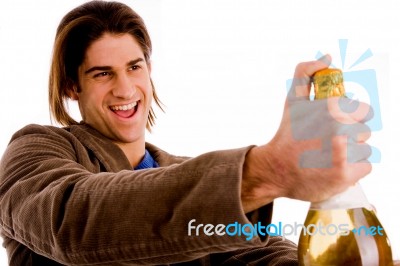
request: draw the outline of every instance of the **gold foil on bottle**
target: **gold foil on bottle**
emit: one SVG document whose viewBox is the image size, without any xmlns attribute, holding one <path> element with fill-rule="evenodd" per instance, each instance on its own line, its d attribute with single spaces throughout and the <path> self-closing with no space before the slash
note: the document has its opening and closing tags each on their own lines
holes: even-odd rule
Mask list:
<svg viewBox="0 0 400 266">
<path fill-rule="evenodd" d="M 315 92 L 315 99 L 321 99 L 331 97 L 345 97 L 345 90 L 343 84 L 343 77 L 341 69 L 328 68 L 316 72 L 313 77 L 314 88 Z"/>
</svg>

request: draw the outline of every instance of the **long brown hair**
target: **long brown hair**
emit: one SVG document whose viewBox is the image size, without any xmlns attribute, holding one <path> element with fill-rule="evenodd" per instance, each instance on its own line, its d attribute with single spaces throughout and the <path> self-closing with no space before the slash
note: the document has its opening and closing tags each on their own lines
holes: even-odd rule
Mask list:
<svg viewBox="0 0 400 266">
<path fill-rule="evenodd" d="M 49 80 L 49 99 L 50 111 L 53 119 L 62 125 L 67 126 L 79 123 L 69 115 L 67 105 L 69 97 L 68 91 L 79 90 L 78 81 L 78 67 L 82 64 L 87 48 L 105 33 L 123 34 L 126 33 L 131 34 L 139 44 L 144 54 L 145 60 L 149 65 L 152 48 L 151 40 L 145 25 L 141 17 L 127 5 L 117 2 L 110 2 L 95 0 L 86 3 L 72 10 L 64 16 L 59 25 L 56 34 L 53 51 Z M 150 109 L 146 128 L 150 131 L 155 122 L 156 117 L 153 108 Z M 152 80 L 151 81 L 154 102 L 162 109 L 161 103 L 156 93 Z"/>
</svg>

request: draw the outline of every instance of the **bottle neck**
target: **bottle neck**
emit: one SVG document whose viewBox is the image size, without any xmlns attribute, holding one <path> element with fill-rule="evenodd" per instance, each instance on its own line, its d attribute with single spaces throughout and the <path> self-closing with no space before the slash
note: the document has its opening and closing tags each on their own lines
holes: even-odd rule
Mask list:
<svg viewBox="0 0 400 266">
<path fill-rule="evenodd" d="M 310 209 L 316 209 L 320 210 L 325 209 L 348 209 L 361 208 L 365 208 L 369 210 L 372 208 L 367 199 L 364 193 L 360 184 L 356 182 L 356 184 L 350 187 L 345 191 L 335 195 L 329 199 L 319 202 L 314 202 L 310 204 Z"/>
</svg>

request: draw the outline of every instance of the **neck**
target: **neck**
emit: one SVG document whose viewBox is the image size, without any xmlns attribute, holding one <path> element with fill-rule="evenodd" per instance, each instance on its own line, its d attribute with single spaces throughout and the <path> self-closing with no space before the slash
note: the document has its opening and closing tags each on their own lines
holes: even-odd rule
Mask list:
<svg viewBox="0 0 400 266">
<path fill-rule="evenodd" d="M 139 142 L 125 143 L 116 143 L 122 150 L 128 159 L 132 167 L 134 167 L 140 163 L 145 153 L 145 144 L 144 140 Z"/>
</svg>

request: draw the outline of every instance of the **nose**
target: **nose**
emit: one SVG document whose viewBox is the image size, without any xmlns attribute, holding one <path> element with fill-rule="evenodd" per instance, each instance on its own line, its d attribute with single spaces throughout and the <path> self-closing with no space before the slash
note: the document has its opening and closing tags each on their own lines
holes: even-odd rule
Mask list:
<svg viewBox="0 0 400 266">
<path fill-rule="evenodd" d="M 112 92 L 113 96 L 124 99 L 131 99 L 134 95 L 136 93 L 136 89 L 133 82 L 132 81 L 126 74 L 119 74 L 115 80 L 114 86 Z"/>
</svg>

